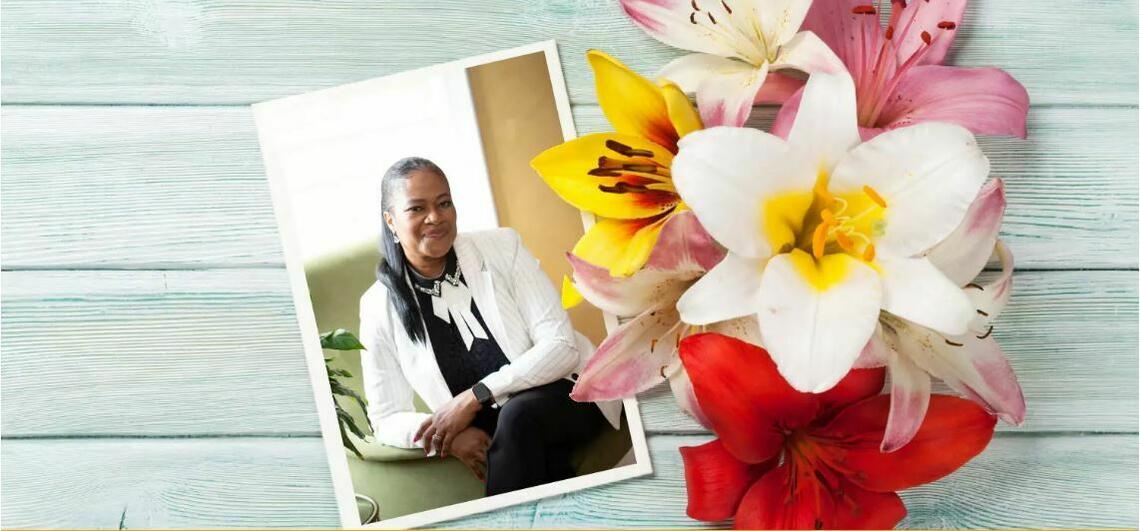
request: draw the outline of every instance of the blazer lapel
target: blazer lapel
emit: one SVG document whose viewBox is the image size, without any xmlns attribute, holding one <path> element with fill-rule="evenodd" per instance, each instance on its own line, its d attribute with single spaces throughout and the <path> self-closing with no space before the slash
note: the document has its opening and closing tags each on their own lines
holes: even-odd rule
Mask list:
<svg viewBox="0 0 1140 531">
<path fill-rule="evenodd" d="M 454 245 L 458 262 L 473 299 L 496 342 L 508 357 L 513 359 L 515 351 L 511 343 L 506 342 L 507 338 L 495 296 L 492 272 L 474 244 L 465 235 L 458 235 Z"/>
</svg>

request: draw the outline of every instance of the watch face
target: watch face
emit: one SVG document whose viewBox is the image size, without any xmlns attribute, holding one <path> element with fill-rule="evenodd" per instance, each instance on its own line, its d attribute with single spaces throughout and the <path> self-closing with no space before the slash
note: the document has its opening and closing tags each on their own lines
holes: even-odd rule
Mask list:
<svg viewBox="0 0 1140 531">
<path fill-rule="evenodd" d="M 477 400 L 481 403 L 485 403 L 491 398 L 489 390 L 485 385 L 480 382 L 475 385 L 472 389 L 475 396 Z"/>
</svg>

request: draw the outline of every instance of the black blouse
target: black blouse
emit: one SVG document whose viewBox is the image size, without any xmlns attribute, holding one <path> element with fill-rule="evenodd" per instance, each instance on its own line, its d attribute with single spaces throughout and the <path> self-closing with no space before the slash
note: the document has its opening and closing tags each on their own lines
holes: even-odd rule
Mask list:
<svg viewBox="0 0 1140 531">
<path fill-rule="evenodd" d="M 469 309 L 486 333 L 486 340 L 474 336 L 469 350 L 451 312 L 447 313 L 447 321 L 441 318 L 433 312 L 433 298 L 438 298 L 443 283 L 449 283 L 454 287 L 464 290 L 468 289 L 462 272 L 459 268 L 455 251 L 451 250 L 447 257 L 447 263 L 443 274 L 435 278 L 425 278 L 409 266 L 408 269 L 430 341 L 440 370 L 453 397 L 469 389 L 485 377 L 507 364 L 508 360 L 490 332 L 473 298 Z"/>
</svg>

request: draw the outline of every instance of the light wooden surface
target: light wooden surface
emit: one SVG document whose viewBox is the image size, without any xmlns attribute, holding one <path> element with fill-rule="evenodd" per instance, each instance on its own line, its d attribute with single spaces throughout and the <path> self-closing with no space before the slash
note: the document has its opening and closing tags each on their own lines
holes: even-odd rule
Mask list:
<svg viewBox="0 0 1140 531">
<path fill-rule="evenodd" d="M 0 450 L 0 524 L 6 527 L 89 527 L 336 526 L 337 517 L 249 104 L 549 38 L 558 39 L 579 133 L 606 130 L 582 53 L 593 46 L 610 51 L 646 75 L 680 54 L 637 31 L 609 0 L 383 2 L 274 0 L 255 3 L 178 0 L 1 1 L 2 98 L 0 297 Z M 996 175 L 1006 178 L 1010 205 L 1003 233 L 1019 260 L 1014 299 L 996 331 L 1021 379 L 1029 404 L 1029 420 L 1019 428 L 1004 427 L 984 455 L 947 479 L 903 494 L 911 514 L 902 525 L 917 527 L 1135 527 L 1137 523 L 1137 267 L 1138 263 L 1137 10 L 1136 0 L 973 1 L 951 60 L 962 65 L 999 65 L 1022 81 L 1031 93 L 1030 140 L 982 138 Z M 656 472 L 654 476 L 535 502 L 451 523 L 457 526 L 688 527 L 678 446 L 699 444 L 710 437 L 675 409 L 667 393 L 648 393 L 642 406 Z M 751 125 L 765 127 L 774 110 L 757 108 Z"/>
</svg>

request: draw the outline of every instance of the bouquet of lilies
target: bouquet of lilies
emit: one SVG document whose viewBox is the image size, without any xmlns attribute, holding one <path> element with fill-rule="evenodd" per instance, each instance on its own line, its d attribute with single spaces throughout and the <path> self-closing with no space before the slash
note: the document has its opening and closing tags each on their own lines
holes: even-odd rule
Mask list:
<svg viewBox="0 0 1140 531">
<path fill-rule="evenodd" d="M 989 163 L 973 135 L 1025 136 L 1028 95 L 1021 85 L 1001 69 L 942 66 L 962 20 L 967 0 L 894 0 L 889 6 L 857 0 L 621 0 L 633 23 L 664 44 L 694 51 L 665 65 L 653 83 L 601 51 L 589 51 L 600 106 L 615 132 L 584 136 L 545 151 L 531 165 L 565 201 L 599 218 L 568 254 L 574 274 L 563 283 L 564 305 L 588 302 L 625 320 L 598 348 L 571 395 L 582 402 L 629 397 L 668 381 L 679 407 L 718 436 L 709 444 L 682 448 L 691 517 L 712 522 L 730 518 L 742 528 L 893 528 L 907 513 L 897 491 L 942 478 L 981 452 L 992 438 L 996 420 L 1020 425 L 1026 407 L 1017 379 L 993 335 L 993 324 L 1012 293 L 1013 254 L 998 240 L 1005 204 L 1003 181 L 989 178 Z M 744 126 L 754 103 L 782 103 L 770 133 Z M 964 397 L 931 394 L 932 375 Z M 985 282 L 976 278 L 994 257 L 1002 267 Z M 890 393 L 881 395 L 888 373 Z"/>
</svg>

